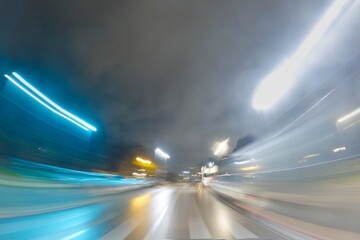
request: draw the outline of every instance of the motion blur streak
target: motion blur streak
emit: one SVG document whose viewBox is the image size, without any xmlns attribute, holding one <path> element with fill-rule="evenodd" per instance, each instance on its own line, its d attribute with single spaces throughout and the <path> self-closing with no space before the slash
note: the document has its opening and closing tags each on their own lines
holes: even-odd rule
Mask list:
<svg viewBox="0 0 360 240">
<path fill-rule="evenodd" d="M 263 110 L 268 109 L 278 102 L 289 90 L 294 84 L 296 80 L 295 76 L 297 70 L 305 59 L 310 53 L 311 51 L 318 43 L 340 14 L 349 1 L 343 0 L 335 0 L 320 20 L 315 26 L 302 43 L 289 59 L 287 59 L 282 63 L 272 72 L 267 76 L 264 79 L 256 90 L 253 101 L 253 105 L 256 109 Z M 352 3 L 357 1 L 350 1 Z"/>
<path fill-rule="evenodd" d="M 9 75 L 5 74 L 4 76 L 17 87 L 23 91 L 38 102 L 45 107 L 56 114 L 66 119 L 83 129 L 87 131 L 89 131 L 89 129 L 83 126 L 72 119 L 57 111 L 41 100 L 18 83 L 11 77 Z"/>
<path fill-rule="evenodd" d="M 204 184 L 210 189 L 241 208 L 264 219 L 269 222 L 278 224 L 314 239 L 360 239 L 360 142 L 359 135 L 360 129 L 359 118 L 350 123 L 351 129 L 347 125 L 339 127 L 335 120 L 347 102 L 351 102 L 354 96 L 346 96 L 347 92 L 338 90 L 332 95 L 311 111 L 295 125 L 280 135 L 269 135 L 231 154 L 228 158 L 218 163 L 218 173 L 203 177 Z M 236 167 L 241 163 L 241 168 Z"/>
<path fill-rule="evenodd" d="M 262 219 L 265 224 L 274 224 L 273 228 L 281 226 L 303 237 L 287 235 L 292 239 L 360 239 L 360 117 L 358 113 L 360 85 L 359 63 L 360 55 L 358 48 L 354 53 L 348 42 L 357 39 L 353 34 L 354 22 L 358 27 L 360 5 L 358 0 L 337 23 L 308 58 L 302 70 L 300 83 L 286 101 L 279 103 L 281 107 L 265 112 L 268 127 L 267 134 L 233 152 L 227 158 L 217 162 L 218 171 L 214 174 L 203 174 L 203 183 L 212 191 L 241 209 Z M 350 50 L 345 54 L 344 49 Z M 206 168 L 203 173 L 209 172 Z"/>
<path fill-rule="evenodd" d="M 16 159 L 1 159 L 0 170 L 1 174 L 0 185 L 1 192 L 7 192 L 1 197 L 0 220 L 0 239 L 97 239 L 106 232 L 106 227 L 101 228 L 101 224 L 114 218 L 122 211 L 113 213 L 114 204 L 123 198 L 122 193 L 150 186 L 154 183 L 150 180 L 136 180 L 122 178 L 117 175 L 77 171 L 40 164 L 35 164 L 27 161 Z"/>
<path fill-rule="evenodd" d="M 146 164 L 150 164 L 153 163 L 149 160 L 143 159 L 139 157 L 137 157 L 136 160 L 142 163 Z"/>
<path fill-rule="evenodd" d="M 149 188 L 155 182 L 150 180 L 137 180 L 125 179 L 110 174 L 92 173 L 56 168 L 41 164 L 37 164 L 17 159 L 1 160 L 0 170 L 2 174 L 0 185 L 0 191 L 8 193 L 1 198 L 0 219 L 0 239 L 95 239 L 191 239 L 217 238 L 236 239 L 245 239 L 261 237 L 271 237 L 275 239 L 283 239 L 274 232 L 266 229 L 260 224 L 250 218 L 238 213 L 222 203 L 199 184 L 174 184 Z"/>
<path fill-rule="evenodd" d="M 357 0 L 335 0 L 320 20 L 315 26 L 310 33 L 296 51 L 293 55 L 290 60 L 292 66 L 298 67 L 304 60 L 309 54 L 314 47 L 324 35 L 329 28 L 334 22 L 340 14 L 348 2 L 352 2 L 353 4 Z"/>
<path fill-rule="evenodd" d="M 343 122 L 351 118 L 360 113 L 360 108 L 356 110 L 341 118 L 336 121 L 339 123 Z"/>
<path fill-rule="evenodd" d="M 62 239 L 63 240 L 70 240 L 75 238 L 79 236 L 85 232 L 87 230 L 84 230 L 77 232 L 69 236 Z"/>
<path fill-rule="evenodd" d="M 187 130 L 171 123 L 176 117 L 187 119 L 195 115 L 180 113 L 169 118 L 159 110 L 157 118 L 151 119 L 152 136 L 144 130 L 154 140 L 151 148 L 125 142 L 137 139 L 113 138 L 105 132 L 91 135 L 81 129 L 96 131 L 94 127 L 86 124 L 57 105 L 15 73 L 5 76 L 11 83 L 1 85 L 0 100 L 0 193 L 0 239 L 11 240 L 54 240 L 181 239 L 231 239 L 360 240 L 360 114 L 358 109 L 360 105 L 360 33 L 353 29 L 360 29 L 360 1 L 334 1 L 293 55 L 265 78 L 262 88 L 264 95 L 261 115 L 248 105 L 249 116 L 240 119 L 238 128 L 221 128 L 228 123 L 216 119 L 217 128 L 204 111 L 214 112 L 207 101 L 194 104 L 194 112 L 201 108 L 204 116 L 197 126 L 211 124 L 205 131 L 215 131 L 216 137 L 207 134 L 188 139 L 177 135 L 180 141 L 164 137 L 155 126 L 169 125 L 164 132 L 174 126 L 189 134 Z M 180 157 L 179 142 L 187 140 L 201 152 L 202 148 L 194 142 L 202 139 L 208 143 L 208 157 L 191 161 Z M 230 95 L 237 108 L 225 109 L 218 114 L 231 115 L 252 102 L 246 98 L 238 108 L 236 95 Z M 107 127 L 120 118 L 104 120 L 104 129 L 125 133 L 132 130 L 120 122 L 121 128 Z M 221 136 L 229 137 L 210 152 L 210 145 Z M 113 66 L 124 74 L 120 81 L 126 78 L 128 69 L 114 62 Z M 235 146 L 231 146 L 238 131 L 248 135 L 239 138 Z M 293 94 L 287 94 L 286 100 L 277 102 L 290 86 Z M 150 81 L 135 92 L 141 93 L 154 83 Z M 247 128 L 246 119 L 254 122 L 253 128 Z M 228 92 L 216 89 L 221 98 Z M 105 73 L 98 78 L 114 79 Z M 45 112 L 38 102 L 55 114 Z M 155 146 L 164 146 L 169 155 Z M 152 13 L 145 4 L 144 13 Z M 179 91 L 182 99 L 189 94 Z M 267 91 L 283 87 L 267 95 Z M 143 109 L 134 107 L 130 113 Z M 84 14 L 86 20 L 93 16 Z M 113 143 L 118 140 L 125 140 L 117 144 Z M 278 107 L 270 108 L 276 102 Z M 165 121 L 157 125 L 153 122 Z M 172 183 L 159 178 L 164 177 Z M 173 46 L 178 43 L 169 41 Z M 144 65 L 141 61 L 135 65 Z"/>
<path fill-rule="evenodd" d="M 84 125 L 84 127 L 89 129 L 93 131 L 97 131 L 97 129 L 91 125 L 81 119 L 69 112 L 64 109 L 58 105 L 50 99 L 43 94 L 30 84 L 18 74 L 15 72 L 11 73 L 22 83 L 40 97 L 52 106 L 62 113 L 66 115 L 70 118 L 78 122 L 79 124 Z"/>
</svg>

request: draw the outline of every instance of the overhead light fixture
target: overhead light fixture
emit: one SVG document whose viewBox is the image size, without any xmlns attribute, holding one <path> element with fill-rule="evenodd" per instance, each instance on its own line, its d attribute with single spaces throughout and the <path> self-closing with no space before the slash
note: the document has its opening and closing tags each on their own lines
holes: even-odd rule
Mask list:
<svg viewBox="0 0 360 240">
<path fill-rule="evenodd" d="M 155 154 L 159 155 L 160 157 L 166 159 L 166 160 L 170 158 L 170 156 L 162 150 L 160 148 L 156 148 L 155 150 Z"/>
<path fill-rule="evenodd" d="M 136 160 L 140 162 L 145 164 L 149 164 L 149 165 L 153 163 L 149 160 L 143 159 L 140 157 L 136 157 Z"/>
<path fill-rule="evenodd" d="M 220 156 L 225 154 L 229 147 L 228 144 L 229 138 L 225 139 L 225 140 L 221 142 L 216 144 L 214 148 L 215 148 L 213 152 L 214 155 L 216 156 Z"/>
</svg>

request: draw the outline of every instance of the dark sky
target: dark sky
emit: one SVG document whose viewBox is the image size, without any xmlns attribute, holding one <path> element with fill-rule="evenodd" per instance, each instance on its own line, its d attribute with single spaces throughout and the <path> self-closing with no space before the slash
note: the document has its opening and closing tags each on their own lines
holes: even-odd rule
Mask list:
<svg viewBox="0 0 360 240">
<path fill-rule="evenodd" d="M 293 1 L 289 0 L 185 1 L 127 1 L 53 0 L 33 1 L 29 0 L 13 1 L 1 0 L 0 4 L 1 18 L 0 58 L 3 71 L 17 70 L 29 77 L 35 85 L 64 106 L 98 126 L 100 131 L 112 142 L 121 141 L 139 142 L 151 148 L 158 146 L 167 151 L 171 156 L 169 163 L 172 168 L 206 160 L 211 154 L 210 149 L 215 141 L 230 137 L 232 144 L 240 137 L 248 134 L 261 135 L 264 130 L 263 118 L 251 106 L 251 97 L 255 87 L 262 77 L 293 51 L 305 36 L 331 1 L 309 0 Z"/>
</svg>

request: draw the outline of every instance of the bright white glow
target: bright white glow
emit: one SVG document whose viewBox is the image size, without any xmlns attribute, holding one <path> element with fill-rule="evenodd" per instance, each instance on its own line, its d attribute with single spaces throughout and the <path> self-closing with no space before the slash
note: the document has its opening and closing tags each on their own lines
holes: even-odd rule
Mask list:
<svg viewBox="0 0 360 240">
<path fill-rule="evenodd" d="M 208 165 L 209 169 L 210 168 L 214 166 L 214 162 L 209 162 Z"/>
<path fill-rule="evenodd" d="M 213 164 L 215 163 L 213 162 L 209 164 L 209 167 L 204 170 L 204 173 L 214 173 L 218 172 L 218 168 L 219 169 L 217 165 Z"/>
<path fill-rule="evenodd" d="M 170 156 L 159 148 L 156 148 L 155 150 L 155 154 L 159 155 L 160 157 L 166 159 L 166 160 L 170 158 Z"/>
<path fill-rule="evenodd" d="M 145 164 L 151 164 L 153 163 L 149 160 L 146 160 L 139 157 L 136 157 L 136 160 Z"/>
<path fill-rule="evenodd" d="M 347 2 L 347 0 L 336 0 L 328 9 L 320 20 L 298 48 L 293 54 L 289 60 L 282 64 L 266 77 L 264 79 L 256 90 L 253 99 L 253 107 L 260 110 L 265 110 L 270 108 L 274 105 L 281 99 L 282 99 L 295 83 L 295 70 L 299 67 L 315 46 L 324 35 L 334 21 L 343 9 Z"/>
<path fill-rule="evenodd" d="M 346 149 L 346 147 L 341 147 L 333 149 L 333 153 L 334 152 L 337 153 L 335 152 L 345 151 Z"/>
<path fill-rule="evenodd" d="M 4 76 L 12 83 L 17 87 L 23 91 L 35 100 L 48 109 L 58 115 L 70 121 L 76 125 L 87 131 L 91 131 L 89 129 L 78 123 L 72 119 L 57 111 L 47 104 L 45 103 L 21 85 L 11 77 L 9 75 L 5 74 Z"/>
<path fill-rule="evenodd" d="M 316 157 L 320 155 L 321 154 L 311 154 L 303 157 L 306 158 L 304 159 Z"/>
<path fill-rule="evenodd" d="M 280 67 L 271 73 L 267 76 L 265 78 L 260 84 L 257 88 L 253 100 L 253 107 L 259 110 L 263 110 L 268 109 L 272 106 L 276 104 L 281 98 L 285 96 L 285 95 L 295 82 L 295 79 L 293 73 L 293 67 L 289 65 L 289 61 L 284 64 L 280 65 Z"/>
<path fill-rule="evenodd" d="M 84 125 L 87 128 L 93 131 L 97 131 L 97 129 L 93 126 L 84 121 L 66 110 L 61 107 L 54 102 L 39 91 L 24 79 L 18 74 L 15 72 L 11 73 L 23 84 L 36 94 L 45 101 L 56 109 L 69 117 L 73 119 L 80 124 Z"/>
<path fill-rule="evenodd" d="M 345 121 L 360 113 L 360 108 L 344 116 L 337 120 L 338 123 L 344 122 Z"/>
<path fill-rule="evenodd" d="M 221 142 L 216 144 L 215 146 L 214 155 L 219 156 L 223 155 L 224 154 L 225 154 L 229 147 L 228 144 L 229 138 L 227 138 L 227 139 Z"/>
<path fill-rule="evenodd" d="M 184 174 L 189 174 L 191 172 L 187 171 L 183 171 Z"/>
</svg>

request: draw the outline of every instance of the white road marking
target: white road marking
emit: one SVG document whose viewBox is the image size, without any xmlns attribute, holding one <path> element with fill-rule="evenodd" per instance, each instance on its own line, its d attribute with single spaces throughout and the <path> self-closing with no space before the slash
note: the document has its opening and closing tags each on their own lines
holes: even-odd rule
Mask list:
<svg viewBox="0 0 360 240">
<path fill-rule="evenodd" d="M 136 218 L 130 218 L 108 233 L 101 238 L 103 240 L 115 240 L 113 239 L 120 240 L 124 239 L 132 232 L 133 232 L 136 227 L 140 224 L 141 220 L 142 219 Z"/>
<path fill-rule="evenodd" d="M 200 218 L 201 214 L 197 206 L 197 204 L 194 204 L 194 213 L 193 215 L 188 217 L 188 223 L 190 238 L 193 239 L 212 239 L 212 237 L 202 218 L 201 217 Z"/>
<path fill-rule="evenodd" d="M 163 231 L 158 231 L 158 228 L 160 224 L 165 216 L 166 213 L 170 206 L 170 205 L 175 204 L 176 200 L 179 195 L 180 191 L 179 190 L 171 201 L 166 202 L 166 205 L 162 207 L 163 209 L 161 212 L 161 213 L 154 223 L 151 228 L 143 239 L 146 240 L 159 239 L 163 238 L 158 235 L 164 234 L 163 233 Z M 171 194 L 170 195 L 171 197 Z"/>
<path fill-rule="evenodd" d="M 144 238 L 145 240 L 148 239 L 152 239 L 152 237 L 151 237 L 153 234 L 157 229 L 165 215 L 167 210 L 168 210 L 169 206 L 170 205 L 166 206 L 166 208 L 164 208 L 161 214 L 154 224 L 153 225 L 147 234 Z"/>
<path fill-rule="evenodd" d="M 247 229 L 237 222 L 233 221 L 226 225 L 225 224 L 225 228 L 237 239 L 258 238 L 257 236 Z"/>
</svg>

